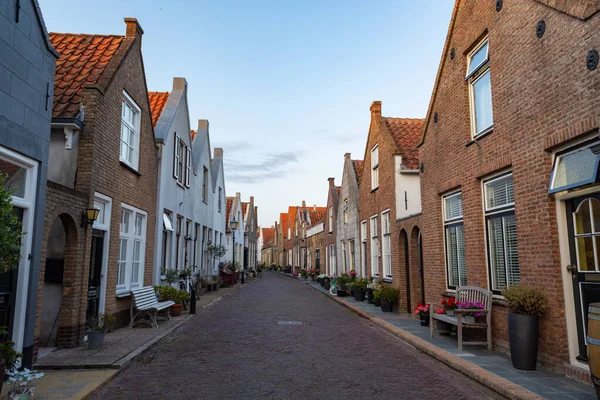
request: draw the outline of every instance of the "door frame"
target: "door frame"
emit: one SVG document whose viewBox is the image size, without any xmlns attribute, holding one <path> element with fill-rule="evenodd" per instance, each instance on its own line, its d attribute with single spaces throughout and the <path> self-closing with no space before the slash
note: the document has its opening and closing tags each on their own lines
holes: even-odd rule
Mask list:
<svg viewBox="0 0 600 400">
<path fill-rule="evenodd" d="M 104 231 L 103 254 L 101 273 L 101 280 L 99 302 L 99 313 L 104 313 L 106 304 L 107 277 L 108 271 L 109 246 L 110 242 L 110 231 L 112 212 L 112 198 L 97 192 L 94 193 L 94 203 L 99 202 L 105 204 L 105 214 L 104 223 L 95 222 L 93 227 L 94 229 Z"/>
</svg>

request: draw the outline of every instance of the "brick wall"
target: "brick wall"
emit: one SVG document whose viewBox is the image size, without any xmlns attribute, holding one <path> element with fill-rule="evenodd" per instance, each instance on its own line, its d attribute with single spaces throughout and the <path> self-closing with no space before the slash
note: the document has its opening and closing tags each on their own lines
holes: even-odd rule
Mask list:
<svg viewBox="0 0 600 400">
<path fill-rule="evenodd" d="M 337 220 L 338 201 L 339 201 L 334 181 L 334 178 L 328 178 L 329 186 L 328 186 L 327 209 L 324 222 L 324 236 L 323 240 L 325 248 L 330 248 L 330 246 L 336 244 Z M 329 254 L 330 250 L 326 250 L 322 256 L 323 260 L 323 265 L 327 270 L 327 274 L 332 275 L 330 264 L 331 255 Z M 332 207 L 333 211 L 332 223 L 330 227 L 329 210 Z M 335 264 L 338 274 L 340 270 L 340 264 L 338 259 Z"/>
<path fill-rule="evenodd" d="M 513 175 L 521 281 L 542 288 L 550 302 L 551 308 L 548 316 L 542 319 L 540 331 L 540 362 L 559 368 L 569 359 L 562 273 L 558 240 L 555 198 L 547 193 L 552 157 L 546 150 L 551 145 L 558 145 L 598 127 L 597 117 L 600 83 L 597 70 L 591 72 L 585 67 L 588 50 L 600 48 L 600 18 L 597 14 L 585 21 L 555 10 L 537 2 L 506 1 L 498 13 L 494 2 L 460 1 L 442 60 L 437 87 L 434 91 L 429 114 L 438 113 L 439 120 L 428 119 L 420 159 L 424 166 L 421 182 L 423 208 L 421 222 L 425 253 L 426 298 L 430 301 L 437 301 L 446 288 L 441 194 L 459 186 L 463 194 L 464 231 L 468 283 L 488 288 L 488 282 L 481 179 L 503 168 L 511 168 Z M 489 36 L 489 46 L 494 126 L 491 133 L 471 143 L 468 86 L 465 79 L 468 52 L 485 36 Z M 495 306 L 493 321 L 494 345 L 501 350 L 507 349 L 506 307 L 499 301 Z M 546 31 L 540 39 L 536 35 L 536 23 L 545 19 Z M 454 49 L 455 59 L 450 59 L 450 49 Z"/>
</svg>

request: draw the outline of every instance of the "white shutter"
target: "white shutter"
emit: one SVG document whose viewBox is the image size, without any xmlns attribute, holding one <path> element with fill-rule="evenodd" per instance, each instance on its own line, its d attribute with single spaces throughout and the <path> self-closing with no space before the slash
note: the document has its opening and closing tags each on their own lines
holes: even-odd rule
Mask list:
<svg viewBox="0 0 600 400">
<path fill-rule="evenodd" d="M 178 169 L 179 159 L 179 136 L 175 134 L 174 141 L 174 158 L 173 171 L 173 175 L 175 179 L 179 179 Z"/>
</svg>

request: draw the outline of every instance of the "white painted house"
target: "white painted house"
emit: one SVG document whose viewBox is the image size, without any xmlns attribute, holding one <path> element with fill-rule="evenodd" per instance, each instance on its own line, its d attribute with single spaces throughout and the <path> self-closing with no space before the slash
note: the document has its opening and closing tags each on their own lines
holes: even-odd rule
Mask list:
<svg viewBox="0 0 600 400">
<path fill-rule="evenodd" d="M 235 197 L 227 197 L 227 214 L 226 219 L 227 245 L 226 243 L 227 252 L 223 259 L 227 262 L 233 261 L 235 253 L 235 262 L 245 269 L 244 260 L 244 237 L 245 227 L 242 209 L 241 195 L 238 191 Z M 234 218 L 238 223 L 237 229 L 234 231 L 231 230 L 231 222 Z"/>
</svg>

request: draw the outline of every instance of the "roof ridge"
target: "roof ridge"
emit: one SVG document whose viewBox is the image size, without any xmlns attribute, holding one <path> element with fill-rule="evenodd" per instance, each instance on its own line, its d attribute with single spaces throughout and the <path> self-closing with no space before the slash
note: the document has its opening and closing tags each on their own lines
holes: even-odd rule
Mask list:
<svg viewBox="0 0 600 400">
<path fill-rule="evenodd" d="M 107 34 L 98 34 L 80 33 L 60 32 L 49 32 L 49 35 L 61 35 L 65 36 L 67 35 L 72 36 L 93 37 L 106 37 L 121 38 L 125 38 L 125 35 Z"/>
</svg>

